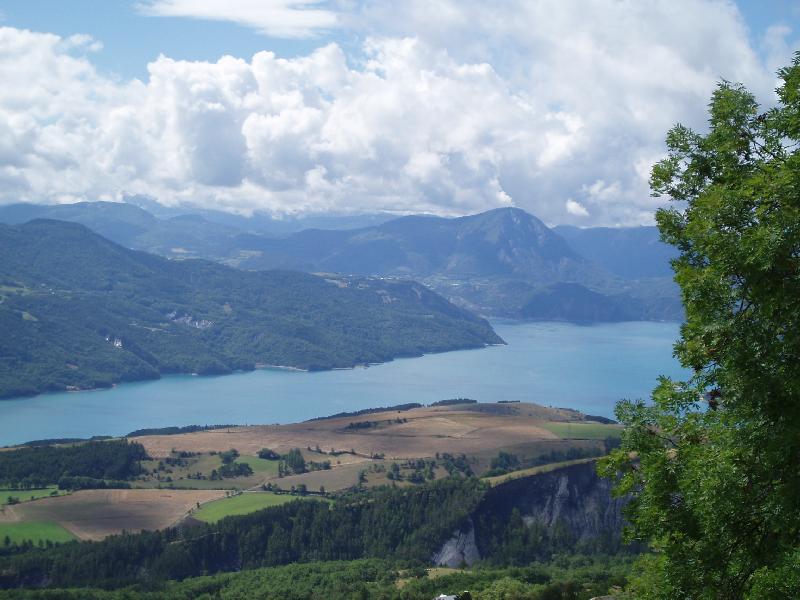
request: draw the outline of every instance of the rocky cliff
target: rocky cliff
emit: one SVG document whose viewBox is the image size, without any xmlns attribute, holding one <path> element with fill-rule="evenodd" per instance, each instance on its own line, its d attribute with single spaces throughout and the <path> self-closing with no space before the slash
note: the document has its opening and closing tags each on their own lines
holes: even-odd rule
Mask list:
<svg viewBox="0 0 800 600">
<path fill-rule="evenodd" d="M 462 530 L 456 532 L 433 557 L 435 563 L 454 567 L 472 563 L 482 558 L 500 558 L 515 561 L 517 556 L 535 558 L 556 550 L 615 551 L 621 547 L 622 513 L 625 499 L 614 498 L 611 494 L 612 482 L 598 477 L 593 462 L 569 466 L 549 472 L 513 480 L 494 487 L 488 491 Z"/>
</svg>

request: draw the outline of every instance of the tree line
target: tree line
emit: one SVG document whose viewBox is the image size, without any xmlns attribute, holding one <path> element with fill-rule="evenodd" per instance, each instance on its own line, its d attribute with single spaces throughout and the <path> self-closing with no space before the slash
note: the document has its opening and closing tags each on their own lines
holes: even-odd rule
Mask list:
<svg viewBox="0 0 800 600">
<path fill-rule="evenodd" d="M 108 441 L 89 442 L 72 445 L 58 446 L 35 446 L 0 452 L 0 485 L 20 489 L 27 489 L 57 484 L 64 478 L 88 478 L 96 480 L 128 480 L 142 473 L 140 462 L 148 457 L 143 445 L 125 440 Z"/>
</svg>

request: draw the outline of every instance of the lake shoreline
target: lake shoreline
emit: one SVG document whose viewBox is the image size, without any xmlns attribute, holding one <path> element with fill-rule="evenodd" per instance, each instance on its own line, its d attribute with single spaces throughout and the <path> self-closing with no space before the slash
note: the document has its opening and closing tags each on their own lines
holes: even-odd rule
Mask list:
<svg viewBox="0 0 800 600">
<path fill-rule="evenodd" d="M 505 340 L 501 343 L 485 343 L 481 345 L 459 347 L 437 351 L 432 351 L 415 354 L 403 354 L 379 362 L 359 363 L 348 366 L 310 369 L 288 365 L 276 365 L 264 363 L 255 363 L 252 369 L 235 369 L 225 372 L 171 372 L 160 373 L 155 377 L 146 377 L 116 381 L 107 386 L 99 386 L 83 388 L 71 385 L 59 390 L 49 390 L 18 395 L 0 395 L 0 404 L 5 401 L 13 401 L 52 395 L 108 391 L 125 385 L 151 381 L 157 381 L 165 378 L 179 376 L 187 376 L 203 378 L 220 377 L 263 370 L 271 370 L 304 373 L 313 373 L 335 371 L 347 371 L 390 363 L 399 359 L 412 359 L 432 355 L 483 349 L 493 347 L 506 345 Z"/>
<path fill-rule="evenodd" d="M 295 423 L 322 415 L 417 402 L 425 405 L 448 398 L 472 398 L 480 402 L 519 401 L 572 408 L 588 414 L 613 417 L 614 406 L 620 398 L 649 398 L 658 376 L 685 377 L 672 355 L 672 345 L 679 334 L 678 325 L 643 322 L 598 325 L 590 327 L 552 322 L 513 322 L 502 320 L 491 323 L 508 344 L 431 354 L 413 358 L 399 358 L 379 364 L 336 370 L 306 372 L 277 368 L 264 368 L 219 376 L 170 374 L 155 380 L 132 382 L 88 392 L 49 392 L 40 396 L 0 400 L 0 446 L 38 439 L 92 437 L 97 431 L 118 437 L 134 430 L 192 423 L 226 423 L 237 425 L 260 423 Z"/>
</svg>

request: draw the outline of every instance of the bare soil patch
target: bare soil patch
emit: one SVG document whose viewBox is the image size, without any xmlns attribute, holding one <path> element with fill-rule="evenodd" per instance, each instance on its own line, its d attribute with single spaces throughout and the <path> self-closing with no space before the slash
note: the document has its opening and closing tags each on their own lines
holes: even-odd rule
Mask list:
<svg viewBox="0 0 800 600">
<path fill-rule="evenodd" d="M 23 521 L 49 521 L 58 523 L 81 539 L 97 540 L 124 531 L 135 531 L 161 529 L 170 526 L 186 515 L 196 504 L 223 497 L 226 492 L 218 490 L 153 490 L 132 489 L 128 490 L 82 490 L 66 496 L 47 498 L 15 506 L 15 516 Z"/>
</svg>

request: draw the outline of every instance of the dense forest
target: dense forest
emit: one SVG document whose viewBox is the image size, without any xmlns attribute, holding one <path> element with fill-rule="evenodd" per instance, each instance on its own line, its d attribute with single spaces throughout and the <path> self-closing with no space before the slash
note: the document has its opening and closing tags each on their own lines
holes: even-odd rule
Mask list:
<svg viewBox="0 0 800 600">
<path fill-rule="evenodd" d="M 430 576 L 420 563 L 380 559 L 304 563 L 242 572 L 187 579 L 181 582 L 152 582 L 118 590 L 94 589 L 74 589 L 0 590 L 0 599 L 31 600 L 198 600 L 256 598 L 264 600 L 314 600 L 320 598 L 367 600 L 429 600 L 441 593 L 460 594 L 466 591 L 476 600 L 588 600 L 624 585 L 630 561 L 629 557 L 585 556 L 559 556 L 548 563 L 534 563 L 521 567 L 500 568 L 482 567 L 463 572 L 454 571 L 439 577 Z"/>
<path fill-rule="evenodd" d="M 35 446 L 0 452 L 0 485 L 18 489 L 26 489 L 56 484 L 63 488 L 74 489 L 89 487 L 108 487 L 102 484 L 102 480 L 127 480 L 141 473 L 140 461 L 148 458 L 146 451 L 142 445 L 124 440 L 113 441 L 90 442 L 61 446 Z M 90 485 L 93 480 L 96 485 Z"/>
<path fill-rule="evenodd" d="M 74 388 L 108 387 L 116 382 L 159 377 L 162 373 L 223 373 L 265 365 L 279 365 L 314 370 L 386 361 L 396 357 L 480 346 L 502 342 L 488 323 L 413 282 L 369 279 L 330 279 L 288 271 L 246 272 L 201 260 L 169 260 L 120 247 L 77 224 L 57 221 L 35 221 L 19 226 L 0 226 L 0 397 Z"/>
</svg>

